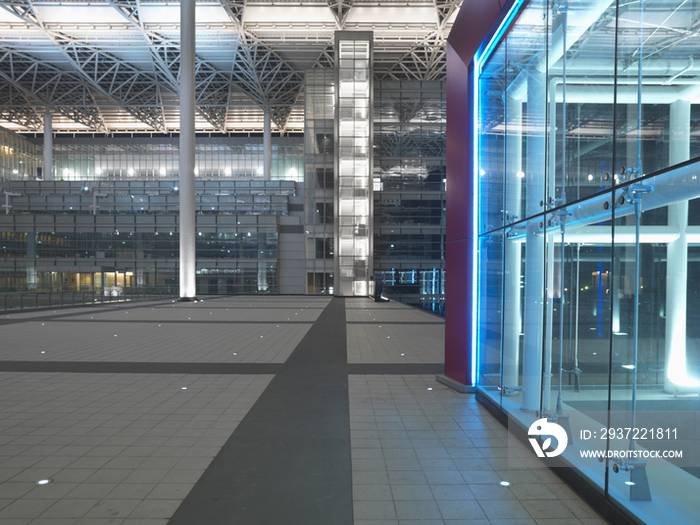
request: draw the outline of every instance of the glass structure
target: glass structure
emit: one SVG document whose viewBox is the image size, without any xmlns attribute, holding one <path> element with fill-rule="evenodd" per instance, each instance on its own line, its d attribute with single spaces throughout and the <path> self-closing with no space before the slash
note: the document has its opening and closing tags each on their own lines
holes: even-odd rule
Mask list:
<svg viewBox="0 0 700 525">
<path fill-rule="evenodd" d="M 700 1 L 637 2 L 583 1 L 555 4 L 533 0 L 513 10 L 510 25 L 476 56 L 474 89 L 475 139 L 474 189 L 476 196 L 476 341 L 478 390 L 525 430 L 539 417 L 569 428 L 574 439 L 561 460 L 622 511 L 645 523 L 697 523 L 699 511 L 700 468 L 697 425 L 676 440 L 667 437 L 653 444 L 623 432 L 598 436 L 604 450 L 640 451 L 682 449 L 685 457 L 665 460 L 611 459 L 590 463 L 580 461 L 580 451 L 591 447 L 582 429 L 603 427 L 673 429 L 696 419 L 700 381 L 697 257 L 700 240 L 700 185 L 698 39 L 695 27 Z M 607 420 L 596 422 L 595 409 L 606 413 Z"/>
<path fill-rule="evenodd" d="M 41 175 L 43 163 L 41 148 L 30 141 L 19 135 L 0 127 L 0 181 L 13 180 L 33 180 L 37 175 Z"/>
<path fill-rule="evenodd" d="M 445 202 L 446 152 L 445 129 L 446 122 L 445 81 L 382 80 L 375 83 L 374 111 L 373 184 L 374 206 L 374 277 L 382 280 L 384 297 L 423 308 L 439 314 L 444 314 L 445 260 Z"/>
<path fill-rule="evenodd" d="M 44 292 L 67 291 L 93 291 L 111 293 L 115 288 L 177 288 L 179 248 L 178 224 L 179 196 L 174 190 L 175 182 L 103 182 L 91 186 L 60 181 L 13 182 L 12 213 L 0 215 L 0 292 L 30 291 Z M 197 288 L 202 294 L 259 293 L 277 293 L 279 217 L 288 215 L 289 198 L 295 194 L 294 181 L 228 182 L 199 181 L 197 185 L 196 219 Z"/>
<path fill-rule="evenodd" d="M 335 266 L 335 196 L 335 124 L 335 70 L 330 67 L 306 70 L 305 79 L 305 202 L 306 216 L 305 220 L 307 293 L 334 294 Z"/>
<path fill-rule="evenodd" d="M 372 70 L 372 33 L 338 31 L 336 35 L 337 86 L 336 97 L 336 144 L 337 182 L 335 194 L 336 232 L 337 254 L 335 276 L 335 294 L 342 296 L 365 296 L 371 293 L 369 272 L 373 265 L 372 258 L 373 227 L 372 222 L 372 187 L 371 183 L 372 163 L 372 103 L 373 93 Z"/>
</svg>

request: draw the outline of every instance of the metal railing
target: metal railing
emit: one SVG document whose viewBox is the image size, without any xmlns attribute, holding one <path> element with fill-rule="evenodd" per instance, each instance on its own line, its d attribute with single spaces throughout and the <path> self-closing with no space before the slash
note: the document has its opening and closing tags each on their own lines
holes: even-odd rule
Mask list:
<svg viewBox="0 0 700 525">
<path fill-rule="evenodd" d="M 101 289 L 94 289 L 86 291 L 68 291 L 6 292 L 0 293 L 0 311 L 4 312 L 20 310 L 31 310 L 45 308 L 53 308 L 76 305 L 117 303 L 122 302 L 160 299 L 178 296 L 177 290 L 169 287 L 106 287 Z"/>
</svg>

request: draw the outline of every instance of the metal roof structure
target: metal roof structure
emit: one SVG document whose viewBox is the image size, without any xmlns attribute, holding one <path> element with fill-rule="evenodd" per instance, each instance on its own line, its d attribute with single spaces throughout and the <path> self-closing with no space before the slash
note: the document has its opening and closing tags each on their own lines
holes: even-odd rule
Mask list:
<svg viewBox="0 0 700 525">
<path fill-rule="evenodd" d="M 159 0 L 0 0 L 0 126 L 19 132 L 42 132 L 46 106 L 51 107 L 54 133 L 80 133 L 177 132 L 179 128 L 179 2 Z M 462 0 L 300 0 L 197 0 L 197 47 L 196 52 L 197 132 L 262 132 L 263 109 L 269 109 L 273 123 L 279 131 L 303 131 L 303 99 L 304 69 L 332 65 L 334 32 L 339 29 L 374 32 L 374 73 L 376 79 L 415 80 L 440 80 L 446 75 L 445 40 Z"/>
</svg>

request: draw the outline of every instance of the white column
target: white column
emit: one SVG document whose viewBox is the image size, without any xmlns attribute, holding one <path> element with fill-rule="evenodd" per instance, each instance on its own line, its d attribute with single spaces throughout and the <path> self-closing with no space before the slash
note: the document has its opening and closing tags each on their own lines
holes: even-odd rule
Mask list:
<svg viewBox="0 0 700 525">
<path fill-rule="evenodd" d="M 180 0 L 181 28 L 180 116 L 180 162 L 179 166 L 180 176 L 179 192 L 180 204 L 180 259 L 179 263 L 180 283 L 180 300 L 196 298 L 195 205 L 195 70 L 195 0 Z"/>
<path fill-rule="evenodd" d="M 269 108 L 264 108 L 264 164 L 263 179 L 267 181 L 271 179 L 271 121 Z"/>
<path fill-rule="evenodd" d="M 52 114 L 49 107 L 47 106 L 45 111 L 44 122 L 44 157 L 43 180 L 53 180 L 52 142 Z"/>
<path fill-rule="evenodd" d="M 546 233 L 546 302 L 545 330 L 543 342 L 544 348 L 543 390 L 542 410 L 550 410 L 552 372 L 553 317 L 554 311 L 554 257 L 555 249 L 554 237 L 553 233 Z M 557 121 L 556 88 L 557 80 L 553 78 L 549 80 L 549 128 L 548 133 L 549 167 L 546 196 L 554 199 L 556 190 L 557 164 L 557 136 L 558 132 Z M 553 215 L 548 215 L 543 219 L 544 223 L 551 219 Z M 566 161 L 562 156 L 562 167 Z M 562 179 L 562 188 L 565 183 Z"/>
<path fill-rule="evenodd" d="M 27 253 L 26 258 L 27 264 L 26 268 L 27 280 L 27 290 L 36 290 L 36 232 L 32 231 L 27 233 Z"/>
<path fill-rule="evenodd" d="M 503 312 L 504 322 L 503 345 L 503 387 L 519 387 L 520 349 L 520 336 L 522 323 L 521 300 L 521 243 L 505 238 L 504 303 Z M 525 179 L 522 175 L 522 100 L 506 97 L 506 128 L 505 144 L 506 178 L 506 193 L 505 197 L 506 211 L 512 221 L 522 219 L 521 201 L 522 195 L 522 184 Z"/>
<path fill-rule="evenodd" d="M 678 239 L 667 244 L 666 304 L 665 308 L 666 320 L 665 345 L 666 366 L 665 391 L 674 392 L 672 381 L 683 384 L 688 382 L 686 367 L 686 321 L 687 299 L 687 240 L 686 233 L 688 222 L 688 200 L 668 206 L 668 226 L 680 232 Z M 670 105 L 670 140 L 669 147 L 670 153 L 669 164 L 673 165 L 688 160 L 690 156 L 690 101 L 678 100 Z"/>
<path fill-rule="evenodd" d="M 523 384 L 522 409 L 527 410 L 539 410 L 540 404 L 542 383 L 544 280 L 544 259 L 545 239 L 539 224 L 545 219 L 538 217 L 528 222 L 526 241 L 526 272 L 524 309 L 523 370 Z M 527 186 L 526 216 L 531 217 L 541 212 L 543 208 L 539 203 L 545 199 L 545 169 L 546 131 L 545 127 L 546 115 L 546 99 L 545 72 L 535 67 L 530 67 L 527 76 L 527 121 L 533 123 L 528 132 L 526 143 L 526 151 L 527 155 L 525 177 Z"/>
<path fill-rule="evenodd" d="M 144 259 L 143 240 L 143 234 L 139 232 L 136 235 L 136 247 L 137 263 L 138 265 L 143 264 Z M 136 287 L 144 287 L 144 268 L 139 266 L 136 269 Z"/>
<path fill-rule="evenodd" d="M 268 262 L 264 259 L 266 248 L 266 234 L 258 232 L 257 235 L 258 243 L 257 241 L 258 275 L 258 292 L 267 292 L 268 288 L 267 275 L 267 266 Z"/>
</svg>

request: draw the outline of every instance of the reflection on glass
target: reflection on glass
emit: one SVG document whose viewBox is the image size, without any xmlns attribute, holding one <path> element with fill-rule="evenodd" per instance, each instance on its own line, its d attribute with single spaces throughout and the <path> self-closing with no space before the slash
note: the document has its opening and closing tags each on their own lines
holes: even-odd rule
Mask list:
<svg viewBox="0 0 700 525">
<path fill-rule="evenodd" d="M 693 494 L 700 488 L 700 446 L 696 424 L 680 445 L 666 439 L 657 447 L 683 446 L 688 461 L 621 458 L 584 463 L 577 452 L 591 446 L 577 432 L 584 428 L 680 428 L 697 411 L 700 392 L 700 360 L 697 277 L 700 237 L 700 176 L 697 128 L 700 124 L 697 39 L 692 19 L 700 6 L 698 1 L 612 3 L 608 0 L 586 0 L 565 4 L 529 3 L 477 73 L 478 163 L 474 175 L 479 185 L 478 387 L 526 430 L 539 417 L 576 432 L 562 460 L 604 491 L 613 502 L 648 523 L 690 523 L 696 521 L 700 506 Z M 602 442 L 609 450 L 647 452 L 654 444 L 607 432 Z"/>
</svg>

